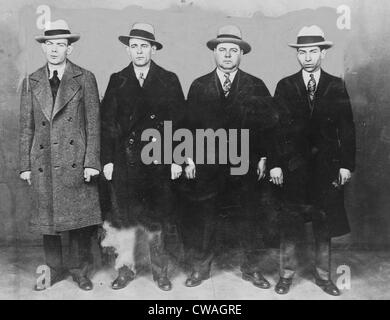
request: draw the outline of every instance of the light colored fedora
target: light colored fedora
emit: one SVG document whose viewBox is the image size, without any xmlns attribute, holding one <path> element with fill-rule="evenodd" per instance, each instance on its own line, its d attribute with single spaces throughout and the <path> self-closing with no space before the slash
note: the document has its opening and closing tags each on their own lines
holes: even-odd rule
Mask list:
<svg viewBox="0 0 390 320">
<path fill-rule="evenodd" d="M 221 27 L 218 31 L 217 37 L 207 42 L 207 47 L 212 50 L 214 50 L 218 44 L 223 43 L 233 43 L 238 45 L 242 49 L 244 54 L 249 53 L 251 49 L 251 47 L 246 41 L 242 40 L 241 30 L 236 26 L 234 25 L 228 25 Z"/>
<path fill-rule="evenodd" d="M 130 38 L 134 38 L 143 40 L 148 41 L 153 45 L 155 45 L 157 50 L 158 50 L 162 49 L 163 45 L 155 40 L 155 35 L 154 28 L 151 24 L 143 23 L 134 23 L 130 31 L 129 36 L 120 36 L 118 37 L 119 41 L 120 41 L 128 47 Z"/>
<path fill-rule="evenodd" d="M 333 46 L 333 42 L 325 40 L 325 36 L 324 33 L 321 28 L 316 25 L 311 25 L 313 26 L 306 26 L 301 29 L 298 34 L 297 39 L 297 43 L 295 44 L 289 44 L 290 47 L 296 48 L 316 46 L 320 46 L 322 47 L 329 48 Z"/>
<path fill-rule="evenodd" d="M 42 43 L 46 41 L 46 40 L 61 39 L 68 39 L 70 43 L 76 42 L 80 39 L 80 35 L 71 33 L 71 32 L 66 21 L 62 20 L 57 20 L 52 22 L 48 21 L 45 25 L 44 35 L 34 37 L 36 38 L 34 39 L 40 43 Z"/>
</svg>

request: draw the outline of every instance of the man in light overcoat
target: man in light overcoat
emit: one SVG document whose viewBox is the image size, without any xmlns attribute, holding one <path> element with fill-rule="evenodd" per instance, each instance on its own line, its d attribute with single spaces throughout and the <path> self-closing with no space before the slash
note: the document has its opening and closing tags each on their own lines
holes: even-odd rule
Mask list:
<svg viewBox="0 0 390 320">
<path fill-rule="evenodd" d="M 101 223 L 101 215 L 96 184 L 93 177 L 98 175 L 100 170 L 100 148 L 99 99 L 96 81 L 92 73 L 78 66 L 67 59 L 73 48 L 72 44 L 79 39 L 79 35 L 71 33 L 66 22 L 61 19 L 49 24 L 43 35 L 35 38 L 41 44 L 48 63 L 24 79 L 21 96 L 20 123 L 20 177 L 33 187 L 38 210 L 32 212 L 31 225 L 33 230 L 43 235 L 43 241 L 46 264 L 50 269 L 50 282 L 53 284 L 63 279 L 70 273 L 81 289 L 90 290 L 94 287 L 87 275 L 92 264 L 91 239 L 93 228 Z M 61 235 L 68 230 L 71 243 L 67 266 L 63 261 Z M 42 290 L 51 285 L 47 283 L 35 285 L 35 290 Z"/>
</svg>

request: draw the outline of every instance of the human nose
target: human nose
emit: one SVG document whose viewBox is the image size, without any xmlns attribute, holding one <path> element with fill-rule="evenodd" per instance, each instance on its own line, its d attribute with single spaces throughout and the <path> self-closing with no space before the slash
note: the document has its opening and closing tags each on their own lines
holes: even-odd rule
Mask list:
<svg viewBox="0 0 390 320">
<path fill-rule="evenodd" d="M 138 47 L 137 49 L 137 53 L 140 54 L 142 54 L 142 47 Z"/>
<path fill-rule="evenodd" d="M 231 56 L 231 54 L 229 50 L 228 49 L 225 53 L 225 57 L 228 58 L 232 57 Z"/>
<path fill-rule="evenodd" d="M 306 53 L 305 57 L 305 61 L 307 61 L 307 62 L 311 61 L 311 54 L 310 53 Z"/>
</svg>

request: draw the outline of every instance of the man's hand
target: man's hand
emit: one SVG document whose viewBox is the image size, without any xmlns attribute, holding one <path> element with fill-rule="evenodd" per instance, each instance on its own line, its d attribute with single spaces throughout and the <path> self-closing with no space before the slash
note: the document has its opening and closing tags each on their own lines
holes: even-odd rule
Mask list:
<svg viewBox="0 0 390 320">
<path fill-rule="evenodd" d="M 258 177 L 258 181 L 259 181 L 265 177 L 266 173 L 266 158 L 261 158 L 259 162 L 258 161 L 257 171 Z"/>
<path fill-rule="evenodd" d="M 111 181 L 112 179 L 113 170 L 114 166 L 113 163 L 109 163 L 105 165 L 103 169 L 103 173 L 106 179 L 106 180 Z"/>
<path fill-rule="evenodd" d="M 90 182 L 92 177 L 99 175 L 100 171 L 93 168 L 85 168 L 84 171 L 84 177 L 86 182 Z"/>
<path fill-rule="evenodd" d="M 25 171 L 21 173 L 20 176 L 21 179 L 27 181 L 28 184 L 31 185 L 31 171 Z"/>
<path fill-rule="evenodd" d="M 182 172 L 183 171 L 181 166 L 174 163 L 172 163 L 171 166 L 171 179 L 173 180 L 177 179 L 181 176 Z"/>
<path fill-rule="evenodd" d="M 339 174 L 339 184 L 343 186 L 349 182 L 351 178 L 351 171 L 347 169 L 341 168 L 340 167 Z"/>
<path fill-rule="evenodd" d="M 195 164 L 191 158 L 188 158 L 187 161 L 187 166 L 185 168 L 185 175 L 187 179 L 195 179 L 196 175 L 196 168 Z"/>
<path fill-rule="evenodd" d="M 281 168 L 277 167 L 270 170 L 270 181 L 276 185 L 281 186 L 283 185 L 283 173 Z"/>
</svg>

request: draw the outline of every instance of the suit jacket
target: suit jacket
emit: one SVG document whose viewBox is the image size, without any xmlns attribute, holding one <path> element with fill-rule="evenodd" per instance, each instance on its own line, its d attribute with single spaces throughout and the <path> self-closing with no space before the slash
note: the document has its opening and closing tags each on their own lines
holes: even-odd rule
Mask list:
<svg viewBox="0 0 390 320">
<path fill-rule="evenodd" d="M 283 168 L 286 175 L 284 191 L 287 199 L 297 202 L 314 204 L 327 213 L 332 236 L 342 235 L 350 231 L 344 205 L 343 188 L 334 186 L 340 167 L 355 171 L 355 129 L 350 101 L 344 82 L 339 78 L 333 76 L 322 70 L 312 109 L 310 106 L 306 89 L 301 71 L 280 81 L 277 86 L 275 93 L 275 103 L 279 106 L 280 120 L 280 128 L 278 136 L 278 148 L 281 155 Z"/>
<path fill-rule="evenodd" d="M 20 124 L 20 171 L 32 171 L 32 185 L 36 195 L 38 210 L 33 213 L 31 222 L 33 229 L 42 233 L 50 234 L 61 231 L 79 228 L 100 223 L 101 217 L 96 184 L 84 182 L 84 168 L 88 167 L 100 170 L 100 135 L 99 96 L 95 78 L 92 73 L 74 64 L 68 60 L 54 103 L 48 76 L 48 69 L 46 64 L 24 80 L 21 97 Z"/>
<path fill-rule="evenodd" d="M 146 188 L 157 197 L 163 196 L 164 192 L 154 192 L 170 183 L 170 165 L 165 165 L 161 163 L 146 165 L 142 162 L 141 155 L 142 150 L 149 141 L 142 141 L 141 136 L 145 129 L 154 129 L 158 131 L 163 139 L 164 121 L 172 121 L 175 130 L 176 118 L 183 111 L 184 97 L 180 83 L 176 74 L 163 69 L 152 61 L 150 69 L 142 87 L 136 77 L 132 63 L 118 73 L 112 74 L 101 106 L 102 120 L 102 151 L 101 156 L 103 165 L 110 163 L 114 164 L 112 184 L 119 211 L 119 216 L 127 216 L 132 205 L 129 195 L 129 190 L 134 190 L 147 198 L 149 193 L 144 195 Z M 164 144 L 161 140 L 162 150 L 164 149 Z M 163 212 L 169 209 L 160 208 Z M 153 203 L 158 200 L 153 198 Z M 169 201 L 165 201 L 168 206 Z"/>
<path fill-rule="evenodd" d="M 198 129 L 211 129 L 216 130 L 221 128 L 226 130 L 233 129 L 249 129 L 250 145 L 249 143 L 250 158 L 242 161 L 249 161 L 249 172 L 244 176 L 256 179 L 256 166 L 261 157 L 267 157 L 271 166 L 277 162 L 273 144 L 271 130 L 276 123 L 278 118 L 271 105 L 271 96 L 263 81 L 239 69 L 231 86 L 230 94 L 225 99 L 221 83 L 215 70 L 195 80 L 190 87 L 187 102 L 187 126 L 194 131 Z M 215 154 L 215 164 L 197 164 L 196 179 L 186 183 L 190 191 L 199 199 L 206 198 L 220 194 L 226 195 L 221 201 L 221 206 L 226 206 L 228 202 L 235 202 L 236 195 L 240 195 L 240 190 L 228 185 L 242 179 L 242 177 L 234 177 L 230 175 L 230 164 L 224 165 L 219 164 L 219 153 L 217 148 Z M 207 145 L 205 145 L 204 154 L 207 154 Z M 238 144 L 237 149 L 239 152 L 242 146 Z M 196 160 L 196 151 L 194 157 Z"/>
</svg>

